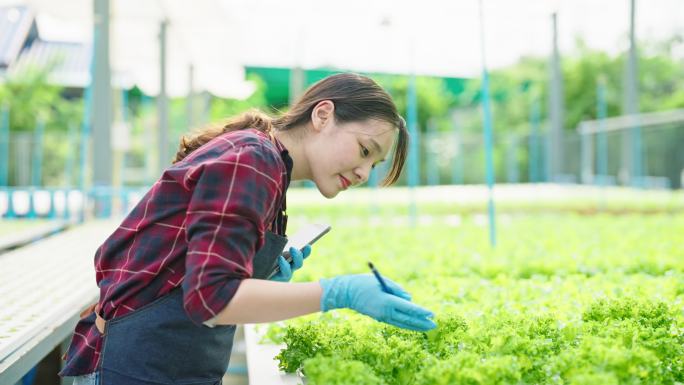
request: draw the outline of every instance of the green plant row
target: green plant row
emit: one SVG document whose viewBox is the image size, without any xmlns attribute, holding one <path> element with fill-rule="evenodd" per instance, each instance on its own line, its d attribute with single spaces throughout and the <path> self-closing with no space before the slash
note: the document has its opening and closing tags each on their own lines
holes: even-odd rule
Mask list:
<svg viewBox="0 0 684 385">
<path fill-rule="evenodd" d="M 303 371 L 309 384 L 669 384 L 684 383 L 684 247 L 680 241 L 684 228 L 684 215 L 616 216 L 537 215 L 514 218 L 499 227 L 499 243 L 493 250 L 488 244 L 487 227 L 466 222 L 457 227 L 437 226 L 339 226 L 317 244 L 305 266 L 296 276 L 298 280 L 312 280 L 337 274 L 368 272 L 364 262 L 372 260 L 383 274 L 403 285 L 413 296 L 414 301 L 435 311 L 438 328 L 426 333 L 411 332 L 385 325 L 347 310 L 306 317 L 270 327 L 268 338 L 287 345 L 277 357 L 281 369 L 290 372 Z"/>
</svg>

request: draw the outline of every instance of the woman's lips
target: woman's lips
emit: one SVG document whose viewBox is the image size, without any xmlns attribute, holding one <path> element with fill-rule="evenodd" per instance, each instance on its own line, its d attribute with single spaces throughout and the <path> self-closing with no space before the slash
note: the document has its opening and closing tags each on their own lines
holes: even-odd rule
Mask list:
<svg viewBox="0 0 684 385">
<path fill-rule="evenodd" d="M 341 184 L 343 189 L 347 189 L 351 184 L 351 182 L 344 177 L 345 176 L 340 175 Z"/>
</svg>

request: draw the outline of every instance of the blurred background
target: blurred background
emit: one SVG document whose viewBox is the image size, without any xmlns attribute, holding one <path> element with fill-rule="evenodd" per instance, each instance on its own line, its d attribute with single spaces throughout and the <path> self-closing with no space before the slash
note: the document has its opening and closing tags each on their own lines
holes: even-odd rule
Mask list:
<svg viewBox="0 0 684 385">
<path fill-rule="evenodd" d="M 136 201 L 131 192 L 151 185 L 173 156 L 180 136 L 207 123 L 220 120 L 254 107 L 273 113 L 284 110 L 309 84 L 339 71 L 361 72 L 373 77 L 391 93 L 409 124 L 415 144 L 400 186 L 480 184 L 486 182 L 484 122 L 491 119 L 493 172 L 496 183 L 555 183 L 666 189 L 681 188 L 684 158 L 684 5 L 678 0 L 654 0 L 640 5 L 628 0 L 585 1 L 495 0 L 476 2 L 349 1 L 344 3 L 213 0 L 183 1 L 0 0 L 0 184 L 0 211 L 6 216 L 69 216 L 87 208 L 94 215 L 107 215 Z M 490 105 L 488 119 L 482 108 L 485 98 Z M 486 69 L 488 77 L 487 92 L 481 83 Z M 377 184 L 377 174 L 368 184 Z"/>
</svg>

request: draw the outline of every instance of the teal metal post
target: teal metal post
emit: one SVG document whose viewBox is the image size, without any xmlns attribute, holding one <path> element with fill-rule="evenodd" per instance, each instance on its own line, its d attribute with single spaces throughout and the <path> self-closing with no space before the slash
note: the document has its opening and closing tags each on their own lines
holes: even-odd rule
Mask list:
<svg viewBox="0 0 684 385">
<path fill-rule="evenodd" d="M 0 187 L 9 186 L 9 140 L 10 136 L 9 127 L 9 104 L 3 104 L 2 107 L 0 119 Z"/>
<path fill-rule="evenodd" d="M 436 161 L 437 152 L 432 149 L 429 145 L 435 142 L 434 138 L 437 134 L 436 125 L 434 120 L 430 119 L 428 123 L 427 128 L 429 143 L 428 141 L 424 142 L 426 143 L 425 150 L 427 184 L 431 186 L 440 185 L 440 172 L 438 164 Z"/>
<path fill-rule="evenodd" d="M 89 149 L 92 101 L 92 81 L 84 90 L 84 109 L 83 118 L 81 126 L 81 139 L 80 164 L 79 168 L 80 168 L 78 188 L 81 192 L 83 201 L 79 215 L 79 222 L 83 222 L 85 219 L 85 210 L 87 206 L 88 194 L 86 183 L 87 166 L 89 155 Z M 91 78 L 94 74 L 94 72 L 91 63 Z"/>
<path fill-rule="evenodd" d="M 37 217 L 35 209 L 35 192 L 42 184 L 42 173 L 43 151 L 43 142 L 45 121 L 43 117 L 38 116 L 36 126 L 36 130 L 34 133 L 34 138 L 31 169 L 31 187 L 29 191 L 29 210 L 26 217 L 32 219 Z"/>
<path fill-rule="evenodd" d="M 630 30 L 629 35 L 630 41 L 630 45 L 627 58 L 624 83 L 625 96 L 623 108 L 625 114 L 632 116 L 632 127 L 623 134 L 627 140 L 623 140 L 623 168 L 629 169 L 629 174 L 630 184 L 635 187 L 644 186 L 644 160 L 642 148 L 641 128 L 637 116 L 640 109 L 639 105 L 638 52 L 635 21 L 636 17 L 636 0 L 630 0 Z"/>
<path fill-rule="evenodd" d="M 15 218 L 16 216 L 13 205 L 13 195 L 14 191 L 12 188 L 8 187 L 6 189 L 8 195 L 7 207 L 7 211 L 5 214 L 5 218 Z"/>
<path fill-rule="evenodd" d="M 55 194 L 56 192 L 54 188 L 49 188 L 50 202 L 50 208 L 48 214 L 48 218 L 53 219 L 56 217 L 55 200 Z"/>
<path fill-rule="evenodd" d="M 452 168 L 452 185 L 463 184 L 463 165 L 464 161 L 463 148 L 462 141 L 457 122 L 455 118 L 453 123 L 454 127 L 454 137 L 455 155 L 453 161 Z"/>
<path fill-rule="evenodd" d="M 511 134 L 508 141 L 506 169 L 507 179 L 507 183 L 519 183 L 518 158 L 518 139 L 515 134 Z"/>
<path fill-rule="evenodd" d="M 120 192 L 119 196 L 121 205 L 122 214 L 125 215 L 128 210 L 128 199 L 127 195 L 125 179 L 126 161 L 126 151 L 124 150 L 123 154 L 121 154 L 120 164 L 114 166 L 119 168 L 119 176 L 121 184 L 120 187 Z M 127 90 L 123 89 L 121 91 L 121 119 L 124 124 L 127 124 L 129 119 L 128 112 L 128 95 Z"/>
<path fill-rule="evenodd" d="M 553 182 L 553 176 L 552 163 L 554 158 L 552 153 L 553 151 L 553 135 L 552 131 L 550 127 L 548 127 L 541 136 L 541 147 L 542 171 L 543 169 L 542 180 L 545 182 Z"/>
<path fill-rule="evenodd" d="M 93 61 L 91 82 L 92 92 L 92 102 L 91 129 L 93 153 L 97 155 L 91 158 L 93 185 L 103 193 L 95 198 L 95 214 L 99 217 L 110 217 L 112 200 L 111 194 L 113 163 L 113 155 L 111 139 L 111 130 L 113 113 L 112 108 L 112 98 L 110 54 L 110 27 L 111 23 L 110 0 L 93 0 L 93 15 L 94 19 L 93 28 L 94 43 L 93 48 Z"/>
<path fill-rule="evenodd" d="M 552 39 L 553 47 L 550 66 L 549 115 L 550 126 L 548 147 L 546 153 L 547 168 L 548 172 L 547 180 L 554 182 L 556 177 L 564 172 L 563 167 L 565 159 L 564 151 L 564 121 L 565 109 L 563 77 L 558 41 L 557 13 L 552 13 L 553 41 Z"/>
<path fill-rule="evenodd" d="M 630 130 L 631 134 L 632 152 L 631 158 L 633 163 L 632 165 L 634 186 L 639 187 L 647 187 L 644 176 L 647 174 L 644 171 L 644 162 L 641 129 L 638 119 L 634 119 L 634 125 Z"/>
<path fill-rule="evenodd" d="M 379 210 L 376 198 L 377 197 L 377 193 L 379 181 L 379 175 L 378 177 L 380 167 L 375 167 L 377 168 L 372 169 L 369 175 L 368 184 L 369 189 L 370 187 L 371 193 L 370 210 L 373 215 L 377 215 Z"/>
<path fill-rule="evenodd" d="M 80 158 L 79 189 L 81 192 L 83 201 L 80 214 L 79 215 L 79 222 L 83 222 L 85 219 L 85 212 L 88 195 L 86 184 L 87 162 L 89 155 L 90 118 L 91 99 L 92 99 L 90 86 L 88 86 L 84 93 L 84 115 L 81 130 L 81 145 Z"/>
<path fill-rule="evenodd" d="M 485 45 L 483 0 L 479 0 L 479 4 L 481 56 L 482 62 L 482 102 L 484 126 L 485 155 L 486 159 L 486 173 L 489 196 L 488 197 L 489 229 L 490 243 L 493 248 L 496 244 L 496 231 L 495 206 L 493 196 L 493 190 L 495 181 L 493 165 L 493 130 L 492 115 L 489 97 L 489 78 L 486 64 Z"/>
<path fill-rule="evenodd" d="M 74 150 L 71 149 L 77 148 L 77 128 L 74 122 L 70 122 L 68 126 L 68 149 L 65 162 L 64 177 L 64 186 L 67 190 L 70 189 L 73 184 L 74 164 L 74 157 L 75 159 Z"/>
<path fill-rule="evenodd" d="M 599 130 L 597 133 L 597 139 L 596 154 L 597 164 L 598 184 L 604 186 L 607 184 L 608 168 L 608 154 L 607 135 L 604 128 L 607 114 L 607 108 L 605 92 L 605 78 L 601 77 L 597 84 L 597 117 L 599 121 Z"/>
<path fill-rule="evenodd" d="M 592 177 L 593 165 L 593 161 L 592 157 L 593 153 L 593 148 L 592 133 L 584 132 L 580 132 L 580 179 L 581 183 L 586 184 L 591 183 Z"/>
<path fill-rule="evenodd" d="M 0 115 L 0 187 L 4 188 L 7 194 L 7 210 L 5 214 L 5 218 L 13 218 L 15 215 L 13 209 L 13 198 L 12 200 L 13 191 L 9 187 L 9 141 L 10 137 L 9 126 L 9 104 L 3 104 Z"/>
<path fill-rule="evenodd" d="M 540 168 L 541 170 L 540 147 L 540 104 L 539 99 L 535 97 L 532 103 L 530 118 L 531 131 L 529 137 L 529 149 L 528 170 L 529 174 L 528 178 L 531 183 L 537 183 L 541 181 Z"/>
<path fill-rule="evenodd" d="M 64 219 L 69 219 L 70 215 L 69 211 L 68 200 L 69 193 L 73 185 L 73 179 L 75 164 L 75 158 L 74 149 L 78 147 L 77 127 L 74 122 L 69 122 L 68 129 L 68 142 L 69 144 L 65 163 L 64 176 L 64 206 L 62 215 Z"/>
<path fill-rule="evenodd" d="M 34 133 L 34 144 L 32 158 L 31 186 L 38 187 L 42 185 L 42 173 L 43 151 L 44 133 L 45 123 L 44 118 L 38 116 L 37 120 L 36 129 Z"/>
<path fill-rule="evenodd" d="M 410 136 L 408 160 L 408 182 L 410 193 L 410 220 L 412 225 L 416 225 L 417 212 L 415 194 L 415 188 L 419 182 L 419 142 L 417 122 L 417 100 L 416 79 L 414 74 L 411 74 L 409 78 L 407 112 L 409 136 Z"/>
<path fill-rule="evenodd" d="M 157 98 L 157 106 L 159 130 L 158 131 L 158 144 L 159 148 L 157 169 L 160 176 L 166 167 L 170 163 L 169 148 L 169 102 L 167 92 L 167 71 L 168 67 L 167 56 L 167 33 L 169 24 L 168 20 L 164 20 L 160 23 L 159 44 L 159 51 L 160 87 L 159 94 Z"/>
<path fill-rule="evenodd" d="M 372 169 L 369 175 L 368 184 L 369 187 L 373 188 L 377 188 L 379 183 L 378 170 L 379 169 L 376 168 Z"/>
<path fill-rule="evenodd" d="M 151 186 L 154 182 L 157 174 L 156 163 L 154 159 L 154 153 L 151 151 L 147 151 L 144 157 L 145 181 L 146 185 Z M 146 122 L 144 118 L 146 114 L 151 112 L 154 107 L 152 102 L 152 98 L 144 94 L 141 97 L 140 119 L 136 119 L 139 124 L 145 124 Z M 142 131 L 144 136 L 144 140 L 148 143 L 152 143 L 154 139 L 153 139 L 151 131 L 149 127 L 143 127 Z M 204 124 L 207 122 L 201 122 Z"/>
</svg>

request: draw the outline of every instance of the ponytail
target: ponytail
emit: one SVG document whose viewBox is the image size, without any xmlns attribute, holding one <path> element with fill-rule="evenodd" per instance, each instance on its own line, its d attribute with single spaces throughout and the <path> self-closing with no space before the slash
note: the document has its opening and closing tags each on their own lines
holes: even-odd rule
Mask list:
<svg viewBox="0 0 684 385">
<path fill-rule="evenodd" d="M 272 118 L 257 109 L 253 109 L 230 119 L 221 124 L 208 126 L 190 134 L 182 136 L 180 140 L 179 148 L 172 163 L 179 162 L 195 150 L 213 139 L 227 132 L 242 130 L 250 128 L 256 129 L 265 133 L 269 133 L 272 129 Z"/>
</svg>

